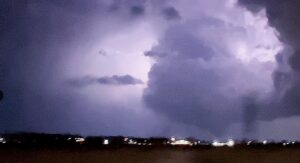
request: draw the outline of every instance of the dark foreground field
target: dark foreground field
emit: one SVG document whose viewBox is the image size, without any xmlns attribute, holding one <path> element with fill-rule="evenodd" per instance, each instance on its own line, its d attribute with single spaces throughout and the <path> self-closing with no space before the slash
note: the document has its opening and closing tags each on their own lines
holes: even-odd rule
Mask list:
<svg viewBox="0 0 300 163">
<path fill-rule="evenodd" d="M 70 150 L 64 149 L 57 150 L 51 149 L 32 149 L 28 150 L 22 149 L 0 149 L 0 162 L 31 162 L 48 163 L 53 162 L 57 163 L 92 162 L 105 162 L 109 163 L 124 162 L 140 163 L 147 162 L 177 163 L 188 162 L 198 162 L 209 163 L 220 162 L 224 163 L 235 162 L 240 163 L 245 162 L 253 163 L 251 162 L 272 163 L 300 163 L 300 148 L 290 148 L 263 149 L 243 148 L 221 148 L 199 149 L 164 148 L 120 148 L 118 149 L 97 149 L 93 150 L 87 149 Z"/>
</svg>

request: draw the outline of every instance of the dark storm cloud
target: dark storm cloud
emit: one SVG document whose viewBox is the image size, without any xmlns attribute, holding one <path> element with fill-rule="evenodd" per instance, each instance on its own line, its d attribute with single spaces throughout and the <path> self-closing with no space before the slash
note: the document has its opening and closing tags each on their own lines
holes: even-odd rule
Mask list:
<svg viewBox="0 0 300 163">
<path fill-rule="evenodd" d="M 268 103 L 270 104 L 265 107 L 270 108 L 265 112 L 264 113 L 264 117 L 275 118 L 273 117 L 300 115 L 300 103 L 299 99 L 300 95 L 300 77 L 299 79 L 300 71 L 300 18 L 300 1 L 296 0 L 287 0 L 283 1 L 277 0 L 239 0 L 240 3 L 244 5 L 255 13 L 261 9 L 265 8 L 270 24 L 277 29 L 280 34 L 280 38 L 286 45 L 285 50 L 277 55 L 278 69 L 274 73 L 274 84 L 276 88 L 276 92 L 274 94 L 275 97 Z"/>
<path fill-rule="evenodd" d="M 143 84 L 142 80 L 135 78 L 129 75 L 117 76 L 119 75 L 114 75 L 110 77 L 102 77 L 97 79 L 97 82 L 101 84 L 116 85 L 130 85 Z"/>
<path fill-rule="evenodd" d="M 143 84 L 143 81 L 139 79 L 135 78 L 130 75 L 115 75 L 108 77 L 108 76 L 97 78 L 89 77 L 85 77 L 81 79 L 77 79 L 69 80 L 68 83 L 73 86 L 78 87 L 82 87 L 94 84 L 110 85 L 134 85 Z"/>
<path fill-rule="evenodd" d="M 132 6 L 130 9 L 130 13 L 134 16 L 139 16 L 144 14 L 145 13 L 145 9 L 144 6 Z"/>
<path fill-rule="evenodd" d="M 180 19 L 180 15 L 179 13 L 174 7 L 170 6 L 171 7 L 167 7 L 162 10 L 162 13 L 164 17 L 168 20 L 171 20 Z"/>
<path fill-rule="evenodd" d="M 145 4 L 146 0 L 135 0 L 131 1 L 117 0 L 112 1 L 112 2 L 108 8 L 108 11 L 114 13 L 118 13 L 116 12 L 122 13 L 126 13 L 132 16 L 138 17 L 146 14 L 146 6 Z"/>
</svg>

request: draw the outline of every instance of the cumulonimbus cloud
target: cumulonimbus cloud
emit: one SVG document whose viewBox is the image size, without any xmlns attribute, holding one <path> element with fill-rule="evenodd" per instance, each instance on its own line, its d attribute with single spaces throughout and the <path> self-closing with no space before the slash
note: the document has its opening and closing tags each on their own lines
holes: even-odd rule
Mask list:
<svg viewBox="0 0 300 163">
<path fill-rule="evenodd" d="M 190 3 L 186 4 L 189 9 L 179 15 L 183 15 L 180 22 L 172 24 L 167 28 L 163 35 L 159 40 L 158 44 L 144 54 L 155 60 L 155 64 L 153 65 L 149 74 L 148 86 L 145 90 L 144 95 L 144 100 L 147 106 L 157 113 L 159 113 L 174 121 L 196 126 L 209 131 L 217 135 L 222 135 L 229 125 L 235 122 L 243 122 L 247 123 L 246 130 L 252 129 L 252 121 L 256 118 L 261 106 L 259 103 L 268 96 L 273 89 L 272 73 L 276 66 L 274 57 L 279 49 L 273 51 L 266 47 L 281 46 L 272 28 L 264 28 L 268 26 L 265 15 L 257 15 L 256 21 L 253 25 L 244 23 L 251 20 L 242 20 L 246 17 L 241 17 L 237 19 L 230 16 L 231 11 L 233 13 L 248 14 L 253 17 L 256 16 L 237 6 L 225 8 L 226 4 L 218 4 L 217 1 L 210 1 L 211 5 L 216 6 L 222 6 L 223 17 L 216 18 L 211 11 L 202 11 L 206 13 L 204 15 L 198 7 L 193 13 L 193 8 Z M 264 35 L 265 38 L 273 38 L 265 42 L 254 35 Z M 207 2 L 195 1 L 200 7 L 202 3 L 208 6 Z M 258 47 L 265 49 L 262 53 Z M 195 17 L 184 17 L 184 15 L 193 16 Z M 223 3 L 230 2 L 225 0 Z"/>
<path fill-rule="evenodd" d="M 5 93 L 5 100 L 1 101 L 0 118 L 0 131 L 18 130 L 53 131 L 72 131 L 89 133 L 96 130 L 102 133 L 115 130 L 118 135 L 131 128 L 134 134 L 148 129 L 139 123 L 142 118 L 122 108 L 133 108 L 146 117 L 148 112 L 139 103 L 142 87 L 126 87 L 130 85 L 142 85 L 144 72 L 135 72 L 149 63 L 143 60 L 135 67 L 125 65 L 137 61 L 129 55 L 134 48 L 140 55 L 146 49 L 145 55 L 152 59 L 154 63 L 151 68 L 147 87 L 143 94 L 143 101 L 155 116 L 145 121 L 163 126 L 157 117 L 164 116 L 175 126 L 179 124 L 196 129 L 201 128 L 219 136 L 234 122 L 246 122 L 245 130 L 252 130 L 256 119 L 264 120 L 284 116 L 299 115 L 299 54 L 299 6 L 296 0 L 281 1 L 277 0 L 241 0 L 256 13 L 255 14 L 236 4 L 234 0 L 140 0 L 109 0 L 45 0 L 41 1 L 15 0 L 16 4 L 9 0 L 3 0 L 0 6 L 1 15 L 0 44 L 0 85 Z M 128 61 L 116 54 L 104 51 L 96 52 L 106 42 L 109 49 L 116 50 L 121 47 L 128 53 Z M 283 42 L 291 46 L 275 57 L 281 44 L 273 27 L 277 29 Z M 93 85 L 88 89 L 69 89 L 71 84 L 75 88 Z M 98 76 L 97 74 L 127 74 L 131 75 Z M 127 126 L 113 125 L 126 121 Z M 129 115 L 124 120 L 122 114 Z M 154 126 L 164 131 L 164 127 Z M 151 37 L 151 41 L 144 41 Z M 111 104 L 116 105 L 114 110 Z M 89 77 L 85 74 L 95 75 Z M 120 104 L 119 99 L 124 100 Z"/>
</svg>

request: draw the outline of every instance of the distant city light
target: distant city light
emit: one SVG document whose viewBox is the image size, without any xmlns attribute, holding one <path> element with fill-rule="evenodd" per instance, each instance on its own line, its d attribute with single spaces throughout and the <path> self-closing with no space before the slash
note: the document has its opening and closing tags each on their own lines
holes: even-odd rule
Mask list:
<svg viewBox="0 0 300 163">
<path fill-rule="evenodd" d="M 248 141 L 247 143 L 248 147 L 252 142 L 253 141 Z"/>
<path fill-rule="evenodd" d="M 108 139 L 104 139 L 103 143 L 104 145 L 108 145 L 109 144 L 109 140 Z"/>
<path fill-rule="evenodd" d="M 233 147 L 235 144 L 235 142 L 231 139 L 230 138 L 226 144 L 228 147 Z"/>
<path fill-rule="evenodd" d="M 267 140 L 264 140 L 263 143 L 265 146 L 267 144 Z"/>
<path fill-rule="evenodd" d="M 107 146 L 120 143 L 120 145 L 129 146 L 152 146 L 150 145 L 159 146 L 174 146 L 199 147 L 203 146 L 222 147 L 231 147 L 238 146 L 242 147 L 247 146 L 258 146 L 263 145 L 263 146 L 272 148 L 272 145 L 278 145 L 283 148 L 288 147 L 294 147 L 298 146 L 299 141 L 293 140 L 283 140 L 279 142 L 277 141 L 272 141 L 267 139 L 263 140 L 263 139 L 258 141 L 254 140 L 250 140 L 246 141 L 244 140 L 240 141 L 236 141 L 233 139 L 228 139 L 227 141 L 221 140 L 206 141 L 202 141 L 195 139 L 191 138 L 183 139 L 178 139 L 174 137 L 166 138 L 155 139 L 153 140 L 149 138 L 127 137 L 123 137 L 120 141 L 119 137 L 115 138 L 116 137 L 111 137 L 100 137 L 96 139 L 98 143 L 99 139 L 102 144 Z M 74 136 L 68 136 L 63 139 L 63 141 L 71 143 L 81 144 L 82 147 L 85 144 L 95 143 L 95 140 L 95 139 L 91 139 L 83 137 L 72 135 Z M 17 138 L 4 137 L 0 137 L 0 146 L 5 143 L 12 144 L 21 144 L 27 141 L 21 138 L 15 139 Z M 27 142 L 38 143 L 38 140 L 34 137 L 30 138 Z M 61 142 L 60 137 L 58 136 L 54 136 L 52 141 L 57 141 Z"/>
<path fill-rule="evenodd" d="M 0 137 L 0 143 L 5 144 L 6 142 L 4 138 Z"/>
<path fill-rule="evenodd" d="M 129 139 L 128 144 L 134 145 L 138 143 L 137 142 L 131 139 Z"/>
<path fill-rule="evenodd" d="M 176 140 L 175 137 L 171 137 L 171 141 L 175 141 Z"/>
<path fill-rule="evenodd" d="M 171 145 L 191 145 L 193 144 L 189 141 L 185 140 L 181 139 L 183 140 L 177 140 L 173 142 L 171 142 Z"/>
<path fill-rule="evenodd" d="M 85 140 L 86 139 L 79 137 L 81 138 L 75 138 L 75 141 L 79 143 L 83 143 Z"/>
<path fill-rule="evenodd" d="M 212 145 L 215 147 L 222 147 L 226 145 L 225 143 L 222 143 L 216 140 L 214 141 L 213 141 Z"/>
</svg>

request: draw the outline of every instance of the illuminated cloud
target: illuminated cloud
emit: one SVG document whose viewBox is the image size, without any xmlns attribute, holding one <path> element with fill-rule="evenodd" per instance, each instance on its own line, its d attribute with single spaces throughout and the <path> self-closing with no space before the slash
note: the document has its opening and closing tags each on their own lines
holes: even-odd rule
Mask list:
<svg viewBox="0 0 300 163">
<path fill-rule="evenodd" d="M 193 1 L 197 7 L 193 8 L 189 3 L 182 2 L 177 4 L 173 4 L 180 12 L 182 16 L 180 22 L 169 25 L 159 40 L 158 44 L 154 46 L 151 50 L 145 53 L 145 55 L 154 59 L 155 63 L 151 68 L 149 76 L 148 86 L 144 92 L 144 100 L 147 106 L 157 113 L 165 116 L 171 120 L 189 125 L 193 125 L 211 132 L 216 135 L 222 135 L 227 129 L 229 125 L 235 122 L 245 122 L 249 129 L 261 109 L 260 102 L 269 97 L 274 90 L 272 77 L 277 65 L 275 58 L 276 54 L 283 48 L 276 35 L 276 31 L 268 25 L 268 21 L 265 12 L 254 14 L 240 7 L 235 3 L 228 5 L 229 1 Z M 217 9 L 219 13 L 215 12 Z"/>
<path fill-rule="evenodd" d="M 239 0 L 239 3 L 246 7 L 248 9 L 256 13 L 262 10 L 266 11 L 269 22 L 269 24 L 275 28 L 278 32 L 279 37 L 284 44 L 284 50 L 279 53 L 276 57 L 278 66 L 276 70 L 273 74 L 273 78 L 276 90 L 273 95 L 273 98 L 270 99 L 263 114 L 262 118 L 267 117 L 270 119 L 281 117 L 288 117 L 298 115 L 300 115 L 299 103 L 300 91 L 300 81 L 299 77 L 300 69 L 300 59 L 299 50 L 300 34 L 299 30 L 300 26 L 300 18 L 299 20 L 300 12 L 300 5 L 299 1 L 295 0 L 287 0 L 282 3 L 278 0 L 260 0 L 262 1 L 254 0 Z"/>
</svg>

